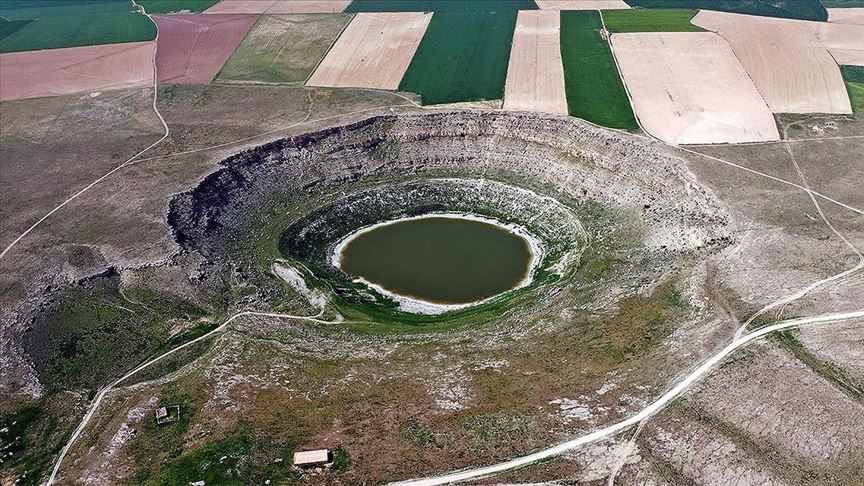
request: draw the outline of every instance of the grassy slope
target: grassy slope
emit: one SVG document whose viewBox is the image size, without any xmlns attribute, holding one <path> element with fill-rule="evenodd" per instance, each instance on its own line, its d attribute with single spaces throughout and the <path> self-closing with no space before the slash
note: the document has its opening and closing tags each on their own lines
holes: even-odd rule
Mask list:
<svg viewBox="0 0 864 486">
<path fill-rule="evenodd" d="M 822 21 L 827 20 L 827 12 L 818 0 L 774 0 L 770 1 L 762 0 L 625 0 L 631 7 L 658 8 L 674 8 L 707 9 L 755 15 Z"/>
<path fill-rule="evenodd" d="M 345 11 L 350 13 L 366 12 L 423 11 L 456 11 L 460 12 L 477 11 L 531 10 L 538 8 L 533 0 L 354 0 Z"/>
<path fill-rule="evenodd" d="M 499 12 L 436 12 L 400 85 L 399 90 L 420 93 L 424 104 L 436 104 L 469 101 L 502 99 L 516 17 L 516 10 Z"/>
<path fill-rule="evenodd" d="M 608 31 L 615 33 L 644 32 L 700 32 L 705 30 L 689 22 L 697 11 L 690 9 L 632 9 L 626 10 L 603 10 L 603 18 Z"/>
<path fill-rule="evenodd" d="M 841 66 L 841 71 L 843 75 L 849 95 L 852 108 L 854 112 L 864 112 L 864 67 L 858 66 Z"/>
<path fill-rule="evenodd" d="M 143 15 L 126 12 L 112 12 L 99 14 L 85 14 L 70 16 L 47 17 L 35 20 L 8 37 L 0 40 L 0 52 L 12 52 L 128 42 L 153 40 L 157 32 L 152 22 Z"/>
<path fill-rule="evenodd" d="M 563 60 L 568 107 L 570 115 L 582 118 L 604 126 L 634 130 L 638 128 L 637 124 L 608 44 L 600 35 L 601 23 L 599 14 L 595 11 L 563 11 L 561 15 L 561 51 Z"/>
<path fill-rule="evenodd" d="M 230 82 L 253 82 L 264 83 L 295 84 L 304 82 L 316 65 L 326 53 L 329 47 L 351 18 L 348 14 L 341 15 L 323 14 L 262 16 L 256 23 L 220 71 L 216 80 Z"/>
<path fill-rule="evenodd" d="M 162 14 L 182 11 L 187 10 L 194 12 L 201 12 L 215 5 L 220 0 L 140 0 L 136 1 L 141 5 L 151 14 Z"/>
</svg>

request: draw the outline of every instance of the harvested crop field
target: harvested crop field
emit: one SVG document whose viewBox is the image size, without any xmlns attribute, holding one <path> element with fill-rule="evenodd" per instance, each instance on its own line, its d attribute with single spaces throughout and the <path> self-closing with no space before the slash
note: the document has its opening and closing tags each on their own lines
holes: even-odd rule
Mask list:
<svg viewBox="0 0 864 486">
<path fill-rule="evenodd" d="M 631 9 L 629 10 L 615 10 L 603 12 L 603 18 L 606 28 L 612 33 L 653 32 L 701 32 L 705 30 L 689 22 L 695 15 L 697 11 L 689 9 Z"/>
<path fill-rule="evenodd" d="M 828 22 L 847 24 L 860 25 L 864 25 L 864 8 L 828 8 Z"/>
<path fill-rule="evenodd" d="M 262 14 L 331 13 L 340 13 L 350 4 L 352 0 L 223 0 L 208 9 L 205 13 L 229 13 Z"/>
<path fill-rule="evenodd" d="M 424 104 L 440 104 L 473 101 L 498 100 L 503 99 L 513 34 L 518 12 L 514 11 L 475 12 L 438 11 L 434 15 L 415 55 L 398 89 L 420 94 Z"/>
<path fill-rule="evenodd" d="M 843 47 L 849 39 L 845 39 L 849 26 L 834 24 L 768 18 L 707 11 L 700 11 L 693 20 L 694 24 L 717 33 L 727 40 L 741 63 L 774 113 L 850 113 L 851 109 L 843 80 L 836 62 L 825 46 Z"/>
<path fill-rule="evenodd" d="M 214 15 L 192 14 L 188 15 L 152 16 L 159 26 L 160 34 L 157 57 L 159 83 L 188 84 L 209 84 L 243 39 L 258 17 L 254 15 Z"/>
<path fill-rule="evenodd" d="M 143 86 L 152 84 L 152 59 L 154 43 L 150 42 L 128 43 L 68 48 L 39 51 L 0 54 L 0 101 L 12 100 Z"/>
<path fill-rule="evenodd" d="M 670 144 L 733 143 L 778 140 L 779 135 L 772 113 L 725 41 L 714 33 L 631 33 L 612 35 L 612 44 L 626 85 L 632 97 L 635 111 L 646 131 Z"/>
<path fill-rule="evenodd" d="M 556 11 L 520 11 L 518 15 L 513 40 L 505 89 L 504 108 L 508 110 L 529 111 L 564 114 L 568 113 L 560 46 L 560 14 Z"/>
<path fill-rule="evenodd" d="M 268 83 L 285 84 L 301 84 L 305 81 L 350 20 L 351 16 L 347 14 L 294 14 L 292 15 L 269 15 L 261 16 L 222 68 L 217 77 L 218 82 Z"/>
<path fill-rule="evenodd" d="M 357 87 L 396 90 L 415 53 L 432 16 L 428 13 L 405 13 L 379 13 L 357 14 L 347 27 L 308 81 L 308 86 L 341 87 Z"/>
<path fill-rule="evenodd" d="M 345 11 L 353 13 L 370 12 L 462 12 L 496 11 L 497 12 L 523 10 L 532 10 L 538 8 L 533 0 L 354 0 Z"/>
<path fill-rule="evenodd" d="M 630 6 L 623 0 L 536 0 L 538 7 L 545 10 L 581 10 L 614 9 L 630 9 Z"/>
<path fill-rule="evenodd" d="M 608 127 L 635 130 L 638 126 L 608 44 L 600 33 L 602 26 L 599 13 L 592 11 L 561 11 L 561 49 L 569 114 Z"/>
</svg>

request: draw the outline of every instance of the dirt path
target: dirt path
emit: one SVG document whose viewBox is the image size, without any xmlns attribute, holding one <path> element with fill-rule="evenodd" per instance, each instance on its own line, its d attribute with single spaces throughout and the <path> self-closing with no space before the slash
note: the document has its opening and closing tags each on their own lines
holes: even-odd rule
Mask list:
<svg viewBox="0 0 864 486">
<path fill-rule="evenodd" d="M 806 326 L 824 325 L 848 320 L 864 318 L 864 310 L 851 312 L 831 314 L 785 321 L 763 328 L 736 339 L 719 352 L 704 362 L 676 385 L 636 415 L 583 436 L 534 453 L 494 465 L 480 468 L 467 470 L 429 478 L 404 481 L 391 484 L 398 485 L 428 486 L 445 484 L 479 478 L 522 467 L 613 436 L 647 419 L 662 409 L 700 379 L 731 354 L 756 340 L 774 332 Z"/>
</svg>

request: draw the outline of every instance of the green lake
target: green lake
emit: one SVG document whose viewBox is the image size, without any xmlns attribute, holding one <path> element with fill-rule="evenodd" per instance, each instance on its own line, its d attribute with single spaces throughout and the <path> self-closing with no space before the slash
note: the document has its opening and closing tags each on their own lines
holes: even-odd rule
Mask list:
<svg viewBox="0 0 864 486">
<path fill-rule="evenodd" d="M 348 274 L 379 286 L 392 293 L 432 303 L 451 305 L 465 304 L 493 296 L 518 286 L 528 277 L 533 261 L 532 249 L 527 239 L 499 225 L 471 219 L 443 216 L 430 216 L 402 220 L 370 228 L 357 234 L 344 245 L 339 256 L 339 267 Z"/>
</svg>

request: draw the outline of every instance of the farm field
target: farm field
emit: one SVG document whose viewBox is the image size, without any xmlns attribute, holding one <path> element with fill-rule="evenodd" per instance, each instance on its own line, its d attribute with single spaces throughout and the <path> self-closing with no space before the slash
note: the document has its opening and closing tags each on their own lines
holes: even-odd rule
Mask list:
<svg viewBox="0 0 864 486">
<path fill-rule="evenodd" d="M 0 55 L 0 69 L 2 76 L 0 87 L 0 101 L 49 96 L 152 85 L 152 59 L 154 44 L 150 42 L 128 43 L 56 49 L 32 52 L 9 53 Z"/>
<path fill-rule="evenodd" d="M 626 85 L 633 99 L 634 109 L 646 131 L 670 144 L 735 143 L 778 140 L 779 136 L 773 115 L 726 42 L 714 33 L 677 32 L 673 33 L 641 33 L 613 34 L 612 45 Z"/>
<path fill-rule="evenodd" d="M 339 87 L 357 87 L 396 90 L 422 39 L 433 14 L 418 12 L 385 13 L 364 13 L 356 15 L 306 83 L 310 86 Z"/>
<path fill-rule="evenodd" d="M 283 14 L 306 13 L 340 13 L 350 4 L 352 0 L 221 0 L 219 3 L 208 9 L 205 13 L 234 13 L 257 14 Z"/>
<path fill-rule="evenodd" d="M 261 16 L 222 68 L 217 77 L 218 82 L 239 82 L 281 84 L 301 84 L 305 81 L 350 20 L 351 16 L 347 14 L 295 14 L 293 15 L 267 15 Z"/>
<path fill-rule="evenodd" d="M 209 84 L 258 18 L 254 15 L 213 15 L 191 14 L 181 15 L 153 16 L 160 29 L 159 49 L 157 51 L 157 62 L 159 82 L 177 84 Z"/>
<path fill-rule="evenodd" d="M 837 64 L 825 45 L 836 47 L 855 45 L 855 30 L 857 26 L 778 19 L 708 11 L 700 11 L 693 20 L 694 24 L 717 33 L 726 39 L 774 113 L 850 113 L 851 109 L 845 86 Z"/>
<path fill-rule="evenodd" d="M 560 14 L 556 11 L 521 11 L 518 15 L 508 69 L 504 100 L 504 108 L 508 110 L 529 111 L 564 114 L 568 114 L 560 45 Z"/>
<path fill-rule="evenodd" d="M 828 8 L 828 21 L 835 23 L 859 25 L 864 25 L 864 7 L 860 8 Z"/>
<path fill-rule="evenodd" d="M 510 52 L 517 12 L 513 11 L 467 12 L 439 11 L 435 13 L 411 63 L 398 89 L 420 94 L 424 104 L 439 104 L 474 101 L 499 100 L 503 98 Z"/>
<path fill-rule="evenodd" d="M 36 19 L 0 41 L 0 52 L 13 52 L 129 42 L 148 41 L 156 37 L 156 28 L 146 16 L 130 12 L 111 12 L 109 13 L 67 15 L 45 17 Z"/>
<path fill-rule="evenodd" d="M 540 9 L 549 10 L 570 10 L 623 9 L 628 9 L 631 7 L 623 0 L 536 0 L 537 5 Z"/>
<path fill-rule="evenodd" d="M 4 39 L 12 34 L 29 23 L 29 20 L 10 21 L 0 18 L 0 40 Z"/>
<path fill-rule="evenodd" d="M 842 66 L 841 69 L 848 92 L 853 112 L 860 112 L 864 111 L 864 67 L 858 66 Z"/>
<path fill-rule="evenodd" d="M 410 12 L 423 11 L 446 12 L 462 12 L 493 11 L 499 12 L 537 9 L 536 3 L 532 0 L 354 0 L 346 10 L 346 12 L 356 13 L 363 12 L 394 12 L 405 11 Z"/>
<path fill-rule="evenodd" d="M 593 11 L 561 11 L 561 49 L 569 114 L 608 127 L 635 130 L 638 126 L 609 47 L 599 32 L 602 27 L 600 15 Z"/>
<path fill-rule="evenodd" d="M 825 8 L 819 0 L 777 0 L 773 1 L 755 0 L 626 0 L 631 7 L 650 8 L 663 8 L 668 9 L 673 8 L 702 9 L 754 15 L 808 20 L 823 21 L 827 19 L 827 13 Z"/>
<path fill-rule="evenodd" d="M 834 8 L 845 8 L 864 7 L 864 0 L 821 0 L 821 2 L 827 9 Z"/>
<path fill-rule="evenodd" d="M 134 12 L 135 10 L 131 2 L 126 0 L 1 0 L 0 5 L 0 17 L 9 20 L 29 20 L 59 16 L 65 17 L 88 14 L 102 14 L 107 13 Z"/>
<path fill-rule="evenodd" d="M 201 12 L 214 5 L 220 0 L 141 0 L 136 2 L 145 8 L 148 14 L 165 14 L 175 12 L 187 11 L 194 12 Z"/>
<path fill-rule="evenodd" d="M 705 30 L 689 22 L 696 14 L 697 10 L 687 9 L 630 9 L 628 10 L 611 10 L 603 12 L 603 20 L 607 29 L 613 33 L 654 32 L 700 32 Z"/>
</svg>

